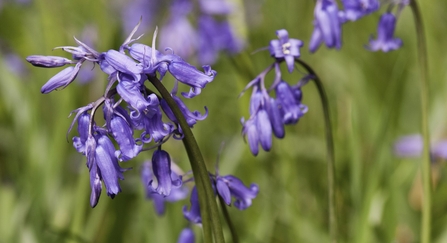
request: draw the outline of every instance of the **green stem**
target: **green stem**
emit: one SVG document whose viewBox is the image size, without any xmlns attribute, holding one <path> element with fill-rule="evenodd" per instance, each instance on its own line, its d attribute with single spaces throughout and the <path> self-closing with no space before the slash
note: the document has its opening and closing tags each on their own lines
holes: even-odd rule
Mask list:
<svg viewBox="0 0 447 243">
<path fill-rule="evenodd" d="M 431 168 L 429 147 L 430 147 L 429 141 L 428 114 L 429 80 L 428 75 L 428 63 L 427 52 L 424 27 L 420 10 L 416 0 L 410 0 L 410 6 L 413 13 L 415 24 L 417 39 L 418 57 L 421 76 L 420 79 L 420 83 L 421 115 L 421 129 L 424 143 L 423 152 L 422 170 L 423 192 L 422 214 L 421 237 L 421 243 L 428 243 L 432 240 L 430 238 L 431 232 Z"/>
<path fill-rule="evenodd" d="M 220 205 L 222 209 L 224 217 L 229 227 L 231 234 L 232 238 L 232 242 L 235 243 L 239 243 L 239 240 L 237 234 L 236 229 L 233 224 L 229 214 L 225 203 L 221 197 L 217 197 L 219 198 Z"/>
<path fill-rule="evenodd" d="M 216 243 L 223 243 L 225 242 L 224 238 L 216 201 L 207 170 L 203 157 L 193 134 L 182 113 L 169 92 L 156 77 L 148 75 L 148 79 L 155 87 L 171 109 L 179 123 L 184 135 L 183 142 L 188 155 L 195 180 L 198 193 L 204 236 L 204 242 L 213 242 L 213 235 Z"/>
<path fill-rule="evenodd" d="M 305 68 L 310 75 L 313 75 L 313 79 L 317 87 L 321 100 L 324 114 L 325 126 L 326 143 L 327 153 L 327 165 L 328 187 L 329 214 L 329 227 L 331 242 L 334 243 L 338 242 L 338 224 L 335 201 L 335 163 L 334 150 L 333 135 L 330 117 L 329 104 L 327 96 L 323 86 L 323 84 L 317 75 L 309 65 L 303 61 L 299 59 L 295 59 L 299 64 Z"/>
</svg>

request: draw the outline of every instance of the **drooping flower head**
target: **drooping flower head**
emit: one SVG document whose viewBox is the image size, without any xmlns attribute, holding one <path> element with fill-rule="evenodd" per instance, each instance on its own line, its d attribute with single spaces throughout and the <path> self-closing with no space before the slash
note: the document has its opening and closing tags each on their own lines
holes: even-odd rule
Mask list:
<svg viewBox="0 0 447 243">
<path fill-rule="evenodd" d="M 366 48 L 372 51 L 376 51 L 380 50 L 386 52 L 398 49 L 402 46 L 402 40 L 398 38 L 394 38 L 394 33 L 396 25 L 396 17 L 391 13 L 386 13 L 381 16 L 379 22 L 377 32 L 377 38 L 375 39 L 370 38 L 369 44 Z"/>
<path fill-rule="evenodd" d="M 153 186 L 153 181 L 149 182 L 149 184 L 153 189 L 155 191 L 161 195 L 165 196 L 169 196 L 172 188 L 179 188 L 182 184 L 182 178 L 176 175 L 172 177 L 171 165 L 171 161 L 170 156 L 167 152 L 158 148 L 154 153 L 152 159 L 152 164 L 153 172 L 158 184 L 157 187 Z"/>
<path fill-rule="evenodd" d="M 270 54 L 274 59 L 274 63 L 261 72 L 257 77 L 247 84 L 244 91 L 252 87 L 252 95 L 250 101 L 250 116 L 248 120 L 241 118 L 242 127 L 242 135 L 247 138 L 250 150 L 255 157 L 259 152 L 259 145 L 264 151 L 269 151 L 272 146 L 272 134 L 279 138 L 283 138 L 285 135 L 284 125 L 292 124 L 296 124 L 301 117 L 307 112 L 307 107 L 301 103 L 302 97 L 301 87 L 307 82 L 299 82 L 293 86 L 289 85 L 282 77 L 280 65 L 285 62 L 290 73 L 294 71 L 295 62 L 300 56 L 300 48 L 303 44 L 301 40 L 289 38 L 286 30 L 282 29 L 277 31 L 278 40 L 271 40 L 269 48 Z M 275 75 L 274 80 L 269 88 L 265 87 L 266 75 L 274 69 Z"/>
</svg>

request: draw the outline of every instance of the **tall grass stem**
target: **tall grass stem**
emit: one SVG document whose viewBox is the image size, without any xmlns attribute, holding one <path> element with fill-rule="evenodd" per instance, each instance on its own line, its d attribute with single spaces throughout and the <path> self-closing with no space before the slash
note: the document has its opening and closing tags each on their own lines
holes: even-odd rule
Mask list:
<svg viewBox="0 0 447 243">
<path fill-rule="evenodd" d="M 431 183 L 431 170 L 429 132 L 428 126 L 429 88 L 428 61 L 426 40 L 422 17 L 419 6 L 416 0 L 410 0 L 410 6 L 412 10 L 414 19 L 417 39 L 418 59 L 420 71 L 420 88 L 421 110 L 421 130 L 424 144 L 423 148 L 422 171 L 423 193 L 422 213 L 421 232 L 421 243 L 427 243 L 431 242 L 431 196 L 432 192 Z"/>
</svg>

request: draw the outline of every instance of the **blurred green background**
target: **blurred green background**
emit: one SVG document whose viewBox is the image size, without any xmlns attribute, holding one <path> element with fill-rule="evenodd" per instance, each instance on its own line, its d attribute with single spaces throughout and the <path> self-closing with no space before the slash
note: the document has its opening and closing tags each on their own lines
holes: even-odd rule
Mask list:
<svg viewBox="0 0 447 243">
<path fill-rule="evenodd" d="M 328 212 L 323 113 L 316 88 L 312 82 L 303 88 L 304 102 L 310 109 L 296 126 L 287 127 L 285 139 L 274 139 L 272 151 L 253 157 L 241 136 L 240 118 L 248 116 L 249 92 L 238 100 L 239 93 L 250 80 L 272 62 L 268 52 L 250 53 L 269 44 L 278 29 L 287 29 L 291 38 L 298 38 L 305 42 L 301 58 L 312 66 L 324 82 L 330 101 L 336 148 L 337 200 L 341 242 L 367 243 L 384 242 L 411 243 L 419 240 L 421 192 L 420 160 L 395 158 L 392 151 L 393 142 L 402 135 L 418 133 L 420 118 L 419 91 L 419 74 L 414 26 L 410 9 L 405 9 L 398 20 L 396 34 L 405 44 L 400 50 L 388 53 L 370 52 L 363 48 L 371 34 L 375 35 L 379 12 L 343 26 L 343 48 L 338 51 L 321 47 L 314 55 L 309 53 L 307 46 L 312 30 L 314 1 L 252 1 L 243 1 L 234 22 L 246 36 L 247 46 L 241 54 L 234 56 L 222 55 L 213 68 L 219 72 L 216 79 L 204 89 L 202 94 L 187 103 L 191 109 L 203 111 L 204 104 L 210 109 L 209 117 L 195 126 L 193 130 L 209 167 L 213 171 L 221 141 L 226 144 L 221 156 L 220 174 L 235 174 L 247 184 L 258 183 L 261 191 L 250 208 L 242 212 L 231 206 L 229 211 L 242 242 L 328 242 Z M 93 82 L 82 84 L 76 81 L 64 90 L 42 95 L 39 88 L 58 70 L 36 68 L 24 62 L 26 56 L 35 54 L 70 56 L 53 47 L 75 44 L 73 36 L 83 39 L 91 39 L 93 47 L 99 51 L 118 48 L 127 35 L 123 30 L 121 12 L 130 1 L 81 1 L 37 0 L 27 2 L 1 1 L 0 13 L 0 242 L 96 242 L 175 242 L 179 233 L 187 224 L 181 212 L 182 205 L 189 205 L 188 199 L 167 206 L 167 213 L 162 218 L 156 215 L 151 201 L 145 200 L 139 175 L 142 162 L 151 158 L 151 153 L 141 153 L 136 159 L 123 163 L 122 167 L 133 167 L 121 182 L 123 191 L 113 201 L 103 193 L 97 208 L 89 207 L 90 185 L 85 160 L 65 138 L 72 119 L 67 117 L 71 111 L 96 99 L 102 94 L 107 78 L 96 67 Z M 420 2 L 427 33 L 430 71 L 430 132 L 433 142 L 446 138 L 447 68 L 447 14 L 447 1 Z M 442 162 L 433 163 L 434 186 L 432 242 L 447 242 L 447 185 L 446 168 Z M 189 170 L 188 160 L 180 141 L 170 141 L 164 147 L 185 171 Z M 150 45 L 155 25 L 162 27 L 167 15 L 160 11 L 149 28 L 138 32 L 147 34 L 139 41 Z M 293 84 L 301 77 L 295 74 L 285 77 Z M 248 59 L 251 65 L 234 66 Z M 200 239 L 200 229 L 195 226 L 196 235 Z M 225 234 L 229 240 L 229 230 L 225 226 Z M 77 134 L 73 130 L 68 139 Z"/>
</svg>

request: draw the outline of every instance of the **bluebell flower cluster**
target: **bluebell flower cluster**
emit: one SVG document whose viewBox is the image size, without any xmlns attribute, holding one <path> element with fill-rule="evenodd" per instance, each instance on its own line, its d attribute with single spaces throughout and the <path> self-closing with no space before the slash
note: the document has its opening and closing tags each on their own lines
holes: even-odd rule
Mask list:
<svg viewBox="0 0 447 243">
<path fill-rule="evenodd" d="M 275 62 L 262 72 L 245 87 L 244 91 L 252 87 L 252 93 L 249 112 L 250 116 L 248 120 L 242 118 L 241 122 L 243 126 L 242 134 L 247 137 L 249 146 L 252 153 L 256 156 L 259 152 L 259 144 L 265 152 L 270 150 L 272 146 L 272 135 L 282 139 L 285 135 L 284 125 L 296 124 L 299 120 L 307 111 L 307 106 L 302 103 L 302 92 L 301 88 L 307 81 L 307 76 L 302 80 L 293 85 L 286 82 L 282 77 L 280 66 L 282 62 L 286 63 L 288 72 L 291 73 L 295 71 L 295 59 L 300 57 L 300 48 L 304 45 L 301 40 L 289 38 L 287 31 L 283 29 L 277 31 L 278 40 L 271 40 L 269 47 L 270 55 L 274 58 Z M 266 89 L 265 79 L 267 74 L 275 69 L 275 77 L 270 87 Z M 272 92 L 276 96 L 271 96 Z"/>
<path fill-rule="evenodd" d="M 156 32 L 155 31 L 152 47 L 135 42 L 140 38 L 132 38 L 137 29 L 137 25 L 118 50 L 109 50 L 105 52 L 99 52 L 75 38 L 77 46 L 64 46 L 59 48 L 72 54 L 72 59 L 56 56 L 46 56 L 34 55 L 27 58 L 28 62 L 38 67 L 53 68 L 67 66 L 42 86 L 41 92 L 46 94 L 56 90 L 65 88 L 76 78 L 83 64 L 89 62 L 96 64 L 108 75 L 108 81 L 103 96 L 96 101 L 73 111 L 75 118 L 69 129 L 69 133 L 76 122 L 79 135 L 73 138 L 73 145 L 77 151 L 87 157 L 87 166 L 90 172 L 91 193 L 90 204 L 93 208 L 97 204 L 101 193 L 103 182 L 107 191 L 107 195 L 112 198 L 121 191 L 119 180 L 124 179 L 123 173 L 126 169 L 120 167 L 119 162 L 130 160 L 145 150 L 144 145 L 154 143 L 153 147 L 159 147 L 153 154 L 151 167 L 152 173 L 146 171 L 143 175 L 143 180 L 148 180 L 149 190 L 165 197 L 169 197 L 172 191 L 182 186 L 182 178 L 171 170 L 171 160 L 168 152 L 161 149 L 161 144 L 165 142 L 172 136 L 179 138 L 183 138 L 183 131 L 178 127 L 178 122 L 166 102 L 155 92 L 145 86 L 149 77 L 158 77 L 162 82 L 164 76 L 169 73 L 176 79 L 171 95 L 186 118 L 190 127 L 194 126 L 198 120 L 206 119 L 208 112 L 206 108 L 204 115 L 198 111 L 190 111 L 183 101 L 177 94 L 178 84 L 182 83 L 190 87 L 189 92 L 181 92 L 182 97 L 189 99 L 199 95 L 202 89 L 215 78 L 216 72 L 209 66 L 203 66 L 204 72 L 200 71 L 172 52 L 162 53 L 155 49 Z M 104 124 L 98 125 L 94 117 L 101 105 Z M 163 212 L 160 206 L 157 212 Z"/>
<path fill-rule="evenodd" d="M 338 9 L 336 0 L 317 0 L 314 12 L 314 27 L 309 46 L 310 52 L 315 52 L 323 42 L 329 48 L 333 48 L 340 49 L 342 44 L 342 25 L 349 21 L 356 21 L 363 17 L 380 9 L 380 0 L 342 0 L 343 10 Z M 394 34 L 397 18 L 404 7 L 409 4 L 409 0 L 393 0 L 390 4 L 386 13 L 382 15 L 379 21 L 377 39 L 370 38 L 369 43 L 366 48 L 372 51 L 381 51 L 386 52 L 400 48 L 403 42 L 398 38 L 394 38 Z M 391 13 L 393 6 L 397 6 L 397 10 L 395 14 Z"/>
</svg>

